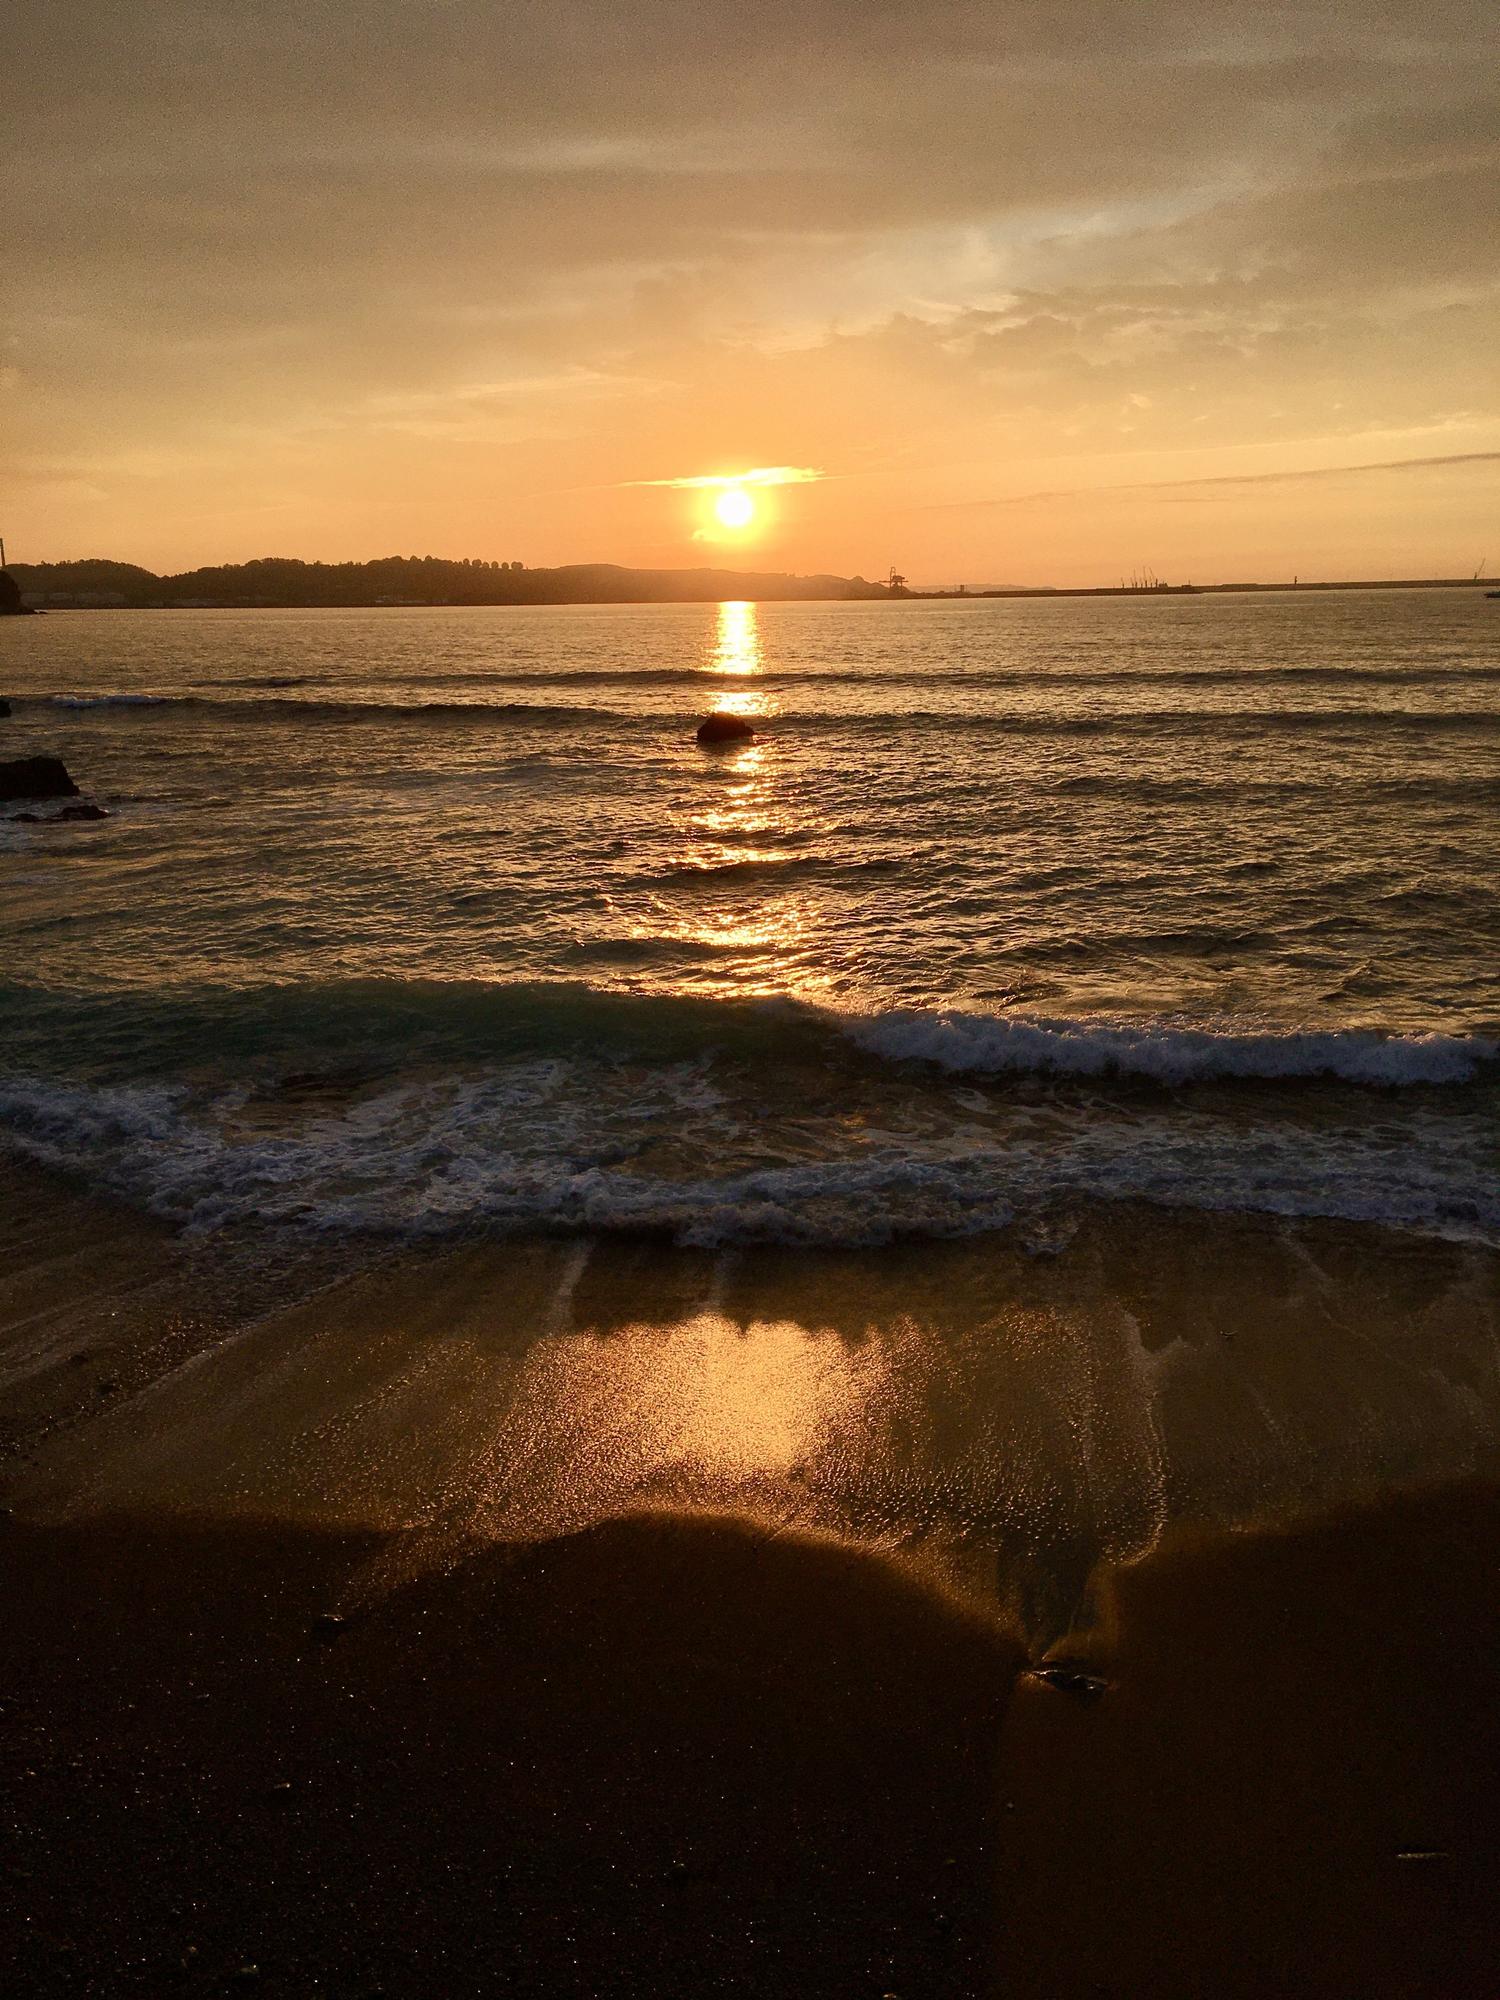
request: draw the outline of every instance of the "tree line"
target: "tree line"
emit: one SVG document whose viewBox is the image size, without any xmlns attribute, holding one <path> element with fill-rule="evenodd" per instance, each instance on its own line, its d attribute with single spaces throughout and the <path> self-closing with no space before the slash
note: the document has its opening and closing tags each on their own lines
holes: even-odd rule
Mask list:
<svg viewBox="0 0 1500 2000">
<path fill-rule="evenodd" d="M 9 567 L 25 599 L 44 609 L 90 604 L 141 607 L 336 607 L 528 604 L 532 603 L 718 601 L 727 598 L 879 598 L 892 594 L 887 585 L 829 575 L 799 576 L 711 569 L 643 570 L 600 564 L 531 569 L 515 561 L 392 556 L 365 562 L 327 563 L 272 557 L 161 576 L 134 564 L 97 559 Z"/>
</svg>

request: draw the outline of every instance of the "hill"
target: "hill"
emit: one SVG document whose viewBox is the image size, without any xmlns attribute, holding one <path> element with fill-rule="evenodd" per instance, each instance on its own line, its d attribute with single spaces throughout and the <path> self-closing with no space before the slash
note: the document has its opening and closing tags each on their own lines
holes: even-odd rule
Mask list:
<svg viewBox="0 0 1500 2000">
<path fill-rule="evenodd" d="M 828 575 L 800 576 L 715 569 L 639 570 L 608 564 L 581 564 L 532 569 L 519 564 L 434 558 L 390 557 L 363 563 L 328 564 L 272 557 L 160 576 L 138 566 L 100 559 L 9 567 L 27 602 L 43 608 L 81 606 L 186 607 L 285 607 L 409 605 L 425 606 L 637 602 L 716 602 L 727 598 L 786 599 L 883 598 L 891 594 L 886 585 Z"/>
</svg>

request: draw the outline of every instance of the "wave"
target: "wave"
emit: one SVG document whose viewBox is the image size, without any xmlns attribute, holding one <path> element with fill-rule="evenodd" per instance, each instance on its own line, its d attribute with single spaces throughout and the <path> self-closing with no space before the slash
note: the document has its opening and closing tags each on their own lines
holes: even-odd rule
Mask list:
<svg viewBox="0 0 1500 2000">
<path fill-rule="evenodd" d="M 898 1010 L 856 1015 L 797 1003 L 618 994 L 579 983 L 492 986 L 477 982 L 342 981 L 256 990 L 88 995 L 0 985 L 0 1144 L 199 1231 L 235 1224 L 419 1237 L 472 1229 L 660 1232 L 686 1243 L 865 1244 L 1004 1228 L 1058 1201 L 1104 1199 L 1374 1222 L 1482 1243 L 1500 1243 L 1491 1083 L 1500 1043 L 1480 1035 L 1326 1032 Z"/>
<path fill-rule="evenodd" d="M 1330 730 L 1500 732 L 1500 709 L 1426 709 L 1367 707 L 1253 709 L 1221 707 L 1122 710 L 1112 713 L 1064 713 L 1026 708 L 1002 712 L 931 708 L 828 711 L 787 707 L 766 722 L 767 732 L 798 728 L 820 731 L 940 731 L 1078 737 L 1265 734 Z M 111 693 L 13 697 L 13 706 L 88 711 L 155 711 L 238 720 L 390 725 L 412 723 L 488 726 L 501 723 L 568 728 L 603 724 L 616 731 L 654 730 L 687 725 L 697 708 L 678 715 L 562 703 L 420 700 L 349 700 L 272 694 L 246 699 L 191 695 Z"/>
<path fill-rule="evenodd" d="M 852 1024 L 848 1031 L 861 1047 L 892 1060 L 927 1062 L 947 1071 L 982 1075 L 1031 1074 L 1078 1077 L 1135 1077 L 1174 1087 L 1231 1080 L 1286 1082 L 1323 1079 L 1386 1087 L 1467 1084 L 1500 1057 L 1500 1043 L 1477 1036 L 1380 1034 L 1356 1030 L 1217 1031 L 1185 1027 L 1018 1019 L 983 1015 L 897 1011 Z"/>
<path fill-rule="evenodd" d="M 623 727 L 640 722 L 644 718 L 575 704 L 545 704 L 327 699 L 270 694 L 262 698 L 223 698 L 197 694 L 180 695 L 111 693 L 94 695 L 55 694 L 43 697 L 12 697 L 12 707 L 64 709 L 69 711 L 158 709 L 185 715 L 255 721 L 269 719 L 304 722 L 394 723 L 423 720 L 486 723 L 503 720 L 569 723 L 605 719 Z"/>
<path fill-rule="evenodd" d="M 732 859 L 714 863 L 679 864 L 652 871 L 644 871 L 627 878 L 626 886 L 645 889 L 719 890 L 762 883 L 773 886 L 806 877 L 845 881 L 899 874 L 907 865 L 900 857 L 870 856 L 854 859 L 811 853 L 790 853 Z"/>
<path fill-rule="evenodd" d="M 743 1001 L 621 992 L 579 981 L 514 981 L 369 978 L 236 987 L 200 986 L 176 992 L 47 990 L 24 982 L 0 982 L 0 1071 L 53 1063 L 65 1051 L 91 1075 L 169 1076 L 208 1063 L 240 1077 L 358 1057 L 391 1069 L 418 1063 L 468 1064 L 586 1053 L 613 1060 L 671 1063 L 717 1052 L 754 1061 L 795 1060 L 835 1039 L 826 1020 L 813 1008 L 781 1000 Z M 663 940 L 628 940 L 653 953 Z"/>
<path fill-rule="evenodd" d="M 1251 1139 L 1229 1119 L 1091 1115 L 1034 1132 L 1021 1125 L 975 1138 L 971 1119 L 934 1134 L 928 1122 L 860 1138 L 837 1115 L 818 1123 L 806 1105 L 775 1121 L 754 1101 L 728 1099 L 700 1064 L 675 1064 L 646 1078 L 554 1061 L 510 1064 L 481 1076 L 407 1082 L 315 1101 L 310 1114 L 271 1131 L 247 1118 L 241 1092 L 209 1101 L 169 1086 L 94 1087 L 26 1076 L 0 1084 L 0 1130 L 11 1149 L 42 1165 L 76 1174 L 197 1233 L 238 1225 L 410 1239 L 489 1231 L 667 1234 L 682 1244 L 880 1245 L 902 1237 L 951 1237 L 1029 1224 L 1070 1201 L 1101 1200 L 1375 1223 L 1471 1243 L 1500 1245 L 1500 1204 L 1488 1164 L 1490 1126 L 1475 1116 L 1373 1128 L 1366 1121 L 1314 1128 L 1293 1119 L 1259 1126 Z"/>
<path fill-rule="evenodd" d="M 781 691 L 804 686 L 851 689 L 943 685 L 961 691 L 997 688 L 1077 688 L 1126 689 L 1137 686 L 1188 687 L 1308 685 L 1421 687 L 1500 682 L 1500 666 L 1465 663 L 1421 667 L 1288 665 L 1262 666 L 1059 668 L 881 668 L 877 670 L 771 664 L 754 676 L 756 684 Z M 405 676 L 407 685 L 420 688 L 539 686 L 724 688 L 737 678 L 707 663 L 664 666 L 606 665 L 583 667 L 519 667 L 510 665 Z M 224 677 L 204 685 L 259 689 L 337 684 L 329 677 L 290 675 Z"/>
<path fill-rule="evenodd" d="M 156 707 L 191 698 L 141 693 L 120 692 L 93 695 L 73 694 L 60 694 L 39 698 L 19 697 L 13 699 L 13 706 L 51 706 L 71 710 L 86 710 L 100 708 Z"/>
<path fill-rule="evenodd" d="M 887 669 L 869 670 L 768 665 L 755 681 L 782 690 L 804 686 L 858 689 L 876 686 L 931 686 L 935 683 L 961 691 L 994 688 L 1055 688 L 1127 689 L 1137 686 L 1188 687 L 1308 685 L 1421 687 L 1500 682 L 1500 666 L 1467 663 L 1413 667 L 1288 665 L 1259 667 L 1211 666 L 1204 667 L 1012 668 Z M 548 683 L 609 686 L 672 685 L 721 688 L 735 678 L 707 665 L 670 667 L 512 668 L 436 676 L 444 685 L 483 685 Z"/>
<path fill-rule="evenodd" d="M 1329 1081 L 1384 1088 L 1461 1086 L 1500 1068 L 1500 1041 L 1481 1033 L 1387 1033 L 1376 1030 L 1055 1017 L 942 1009 L 841 1010 L 784 997 L 729 999 L 616 990 L 582 981 L 381 980 L 353 979 L 240 988 L 197 987 L 177 994 L 52 992 L 21 982 L 0 984 L 0 1045 L 9 1066 L 32 1063 L 61 1049 L 81 1051 L 81 1060 L 140 1073 L 144 1063 L 165 1075 L 215 1059 L 238 1075 L 359 1055 L 395 1067 L 420 1062 L 475 1063 L 538 1055 L 665 1063 L 724 1056 L 773 1077 L 782 1065 L 828 1060 L 841 1049 L 888 1063 L 922 1063 L 950 1073 L 1148 1081 L 1178 1088 L 1232 1081 L 1286 1083 Z"/>
<path fill-rule="evenodd" d="M 1147 736 L 1153 739 L 1174 735 L 1295 733 L 1339 729 L 1428 729 L 1487 732 L 1500 730 L 1500 709 L 1310 708 L 1251 709 L 1224 707 L 1122 710 L 1111 714 L 946 712 L 932 709 L 870 713 L 852 711 L 835 719 L 843 726 L 873 725 L 908 729 L 915 725 L 1023 735 L 1054 735 L 1090 737 Z"/>
<path fill-rule="evenodd" d="M 1327 779 L 1238 776 L 1224 780 L 1201 777 L 1164 778 L 1128 771 L 1077 774 L 1046 781 L 1028 779 L 1028 787 L 1042 794 L 1114 797 L 1175 803 L 1227 798 L 1241 805 L 1313 801 L 1325 812 L 1334 802 Z M 1336 803 L 1342 808 L 1366 800 L 1452 803 L 1473 809 L 1490 803 L 1500 807 L 1500 777 L 1363 773 L 1356 778 L 1340 779 Z"/>
<path fill-rule="evenodd" d="M 275 690 L 280 690 L 319 684 L 320 677 L 294 674 L 226 676 L 202 684 L 207 686 Z M 328 685 L 328 679 L 324 677 L 321 684 Z"/>
</svg>

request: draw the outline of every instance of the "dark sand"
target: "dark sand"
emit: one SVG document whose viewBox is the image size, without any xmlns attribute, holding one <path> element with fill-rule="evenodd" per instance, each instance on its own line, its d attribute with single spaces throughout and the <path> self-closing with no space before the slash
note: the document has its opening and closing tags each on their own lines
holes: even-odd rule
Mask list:
<svg viewBox="0 0 1500 2000">
<path fill-rule="evenodd" d="M 619 1521 L 548 1546 L 489 1552 L 407 1588 L 333 1636 L 316 1631 L 319 1610 L 363 1551 L 344 1538 L 110 1521 L 79 1529 L 4 1528 L 4 1803 L 7 1907 L 0 1986 L 18 1994 L 257 1990 L 295 1994 L 1196 1995 L 1200 1994 L 1481 1995 L 1498 1990 L 1500 1718 L 1495 1701 L 1500 1497 L 1474 1490 L 1434 1495 L 1296 1533 L 1249 1537 L 1152 1560 L 1119 1581 L 1110 1690 L 1091 1703 L 1017 1676 L 1018 1649 L 866 1556 L 701 1520 Z"/>
<path fill-rule="evenodd" d="M 1494 1427 L 1493 1266 L 1353 1234 L 1287 1241 L 1226 1224 L 1144 1225 L 1035 1264 L 996 1247 L 861 1260 L 761 1258 L 734 1267 L 637 1248 L 599 1255 L 558 1290 L 559 1246 L 411 1261 L 344 1280 L 332 1269 L 265 1275 L 24 1175 L 0 1187 L 0 1359 L 6 1516 L 0 1519 L 0 1991 L 21 1995 L 145 1993 L 924 1996 L 1492 1995 L 1500 1991 L 1500 1487 L 1483 1467 Z M 972 1587 L 1007 1533 L 1026 1545 L 1025 1576 L 1095 1564 L 1087 1616 L 1054 1644 L 1110 1683 L 1093 1701 L 1027 1678 L 1013 1591 Z M 1077 1426 L 1084 1459 L 1055 1491 Z"/>
</svg>

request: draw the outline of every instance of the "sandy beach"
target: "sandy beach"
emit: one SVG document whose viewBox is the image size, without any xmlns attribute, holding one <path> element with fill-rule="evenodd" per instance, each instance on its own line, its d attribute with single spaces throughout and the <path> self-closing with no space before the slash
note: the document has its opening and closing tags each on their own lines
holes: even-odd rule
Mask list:
<svg viewBox="0 0 1500 2000">
<path fill-rule="evenodd" d="M 1041 1257 L 991 1243 L 862 1256 L 682 1253 L 651 1244 L 491 1243 L 354 1263 L 316 1253 L 237 1288 L 232 1245 L 208 1249 L 17 1168 L 6 1184 L 5 1821 L 10 1837 L 6 1980 L 23 1992 L 267 1991 L 640 1994 L 1471 1994 L 1494 1990 L 1496 1528 L 1493 1262 L 1462 1247 L 1197 1217 L 1113 1218 Z M 1059 1663 L 1103 1687 L 1035 1677 Z"/>
</svg>

